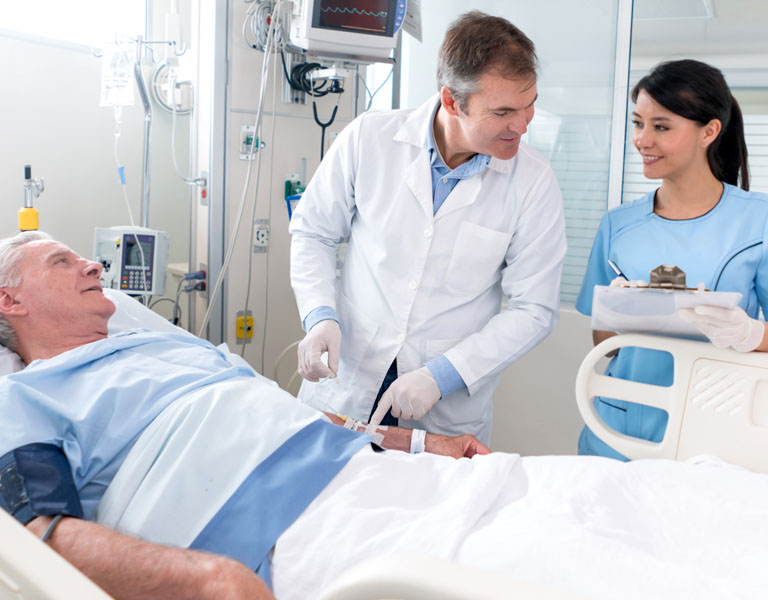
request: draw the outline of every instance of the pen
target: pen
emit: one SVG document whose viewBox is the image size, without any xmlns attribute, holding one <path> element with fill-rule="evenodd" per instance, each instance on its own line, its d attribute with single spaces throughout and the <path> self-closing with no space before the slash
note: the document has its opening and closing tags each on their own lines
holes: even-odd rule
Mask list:
<svg viewBox="0 0 768 600">
<path fill-rule="evenodd" d="M 627 277 L 612 260 L 608 259 L 607 261 L 612 270 L 618 275 L 616 276 L 622 277 L 628 281 L 629 281 Z"/>
</svg>

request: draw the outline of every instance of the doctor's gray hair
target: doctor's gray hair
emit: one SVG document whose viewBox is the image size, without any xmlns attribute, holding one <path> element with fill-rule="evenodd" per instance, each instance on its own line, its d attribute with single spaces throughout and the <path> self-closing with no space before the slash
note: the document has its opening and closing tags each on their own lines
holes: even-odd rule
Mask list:
<svg viewBox="0 0 768 600">
<path fill-rule="evenodd" d="M 22 276 L 20 268 L 21 259 L 23 255 L 22 247 L 31 242 L 39 240 L 52 240 L 51 236 L 46 233 L 38 231 L 25 231 L 4 239 L 0 240 L 0 288 L 15 287 L 21 283 Z M 14 330 L 5 318 L 0 314 L 0 344 L 15 352 L 17 348 L 17 338 Z"/>
<path fill-rule="evenodd" d="M 451 24 L 441 45 L 438 57 L 437 80 L 438 90 L 445 86 L 452 91 L 462 111 L 466 111 L 470 95 L 476 92 L 479 78 L 487 72 L 495 72 L 505 78 L 535 81 L 537 74 L 537 58 L 533 42 L 519 29 L 504 18 L 487 15 L 479 11 L 471 11 L 461 16 Z"/>
</svg>

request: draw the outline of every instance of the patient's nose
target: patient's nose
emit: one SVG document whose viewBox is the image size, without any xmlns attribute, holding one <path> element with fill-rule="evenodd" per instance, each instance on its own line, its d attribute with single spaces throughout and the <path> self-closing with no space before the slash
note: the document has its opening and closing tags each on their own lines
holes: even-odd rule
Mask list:
<svg viewBox="0 0 768 600">
<path fill-rule="evenodd" d="M 103 269 L 102 265 L 99 263 L 91 261 L 86 261 L 86 264 L 83 270 L 83 275 L 90 277 L 100 277 Z"/>
</svg>

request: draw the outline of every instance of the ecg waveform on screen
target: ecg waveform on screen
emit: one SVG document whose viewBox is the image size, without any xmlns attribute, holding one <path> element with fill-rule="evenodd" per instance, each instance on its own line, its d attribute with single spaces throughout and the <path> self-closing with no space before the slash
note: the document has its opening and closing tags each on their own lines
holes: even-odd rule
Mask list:
<svg viewBox="0 0 768 600">
<path fill-rule="evenodd" d="M 374 12 L 363 9 L 343 7 L 322 7 L 321 11 L 325 13 L 331 12 L 334 13 L 345 13 L 378 18 L 383 18 L 387 17 L 388 13 L 387 11 L 380 11 Z"/>
</svg>

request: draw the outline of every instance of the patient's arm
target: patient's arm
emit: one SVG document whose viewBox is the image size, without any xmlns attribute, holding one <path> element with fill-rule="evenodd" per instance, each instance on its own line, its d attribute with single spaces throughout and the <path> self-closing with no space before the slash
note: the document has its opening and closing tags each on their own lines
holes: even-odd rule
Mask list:
<svg viewBox="0 0 768 600">
<path fill-rule="evenodd" d="M 273 595 L 263 581 L 242 563 L 219 555 L 152 544 L 114 531 L 95 523 L 74 518 L 65 517 L 60 521 L 48 543 L 60 554 L 113 597 L 117 599 L 213 599 L 217 598 L 265 600 L 275 600 Z M 40 538 L 50 521 L 51 517 L 37 517 L 26 526 Z"/>
<path fill-rule="evenodd" d="M 468 434 L 457 436 L 449 436 L 427 433 L 425 441 L 425 451 L 431 453 L 449 456 L 456 458 L 466 457 L 470 458 L 476 454 L 489 454 L 490 450 L 472 435 Z M 390 426 L 388 427 L 380 426 L 376 428 L 376 433 L 383 436 L 380 445 L 388 449 L 399 450 L 409 453 L 412 433 L 411 429 Z M 345 421 L 337 415 L 329 413 L 325 413 L 333 423 L 343 426 Z M 357 430 L 364 431 L 367 424 L 362 422 Z"/>
</svg>

